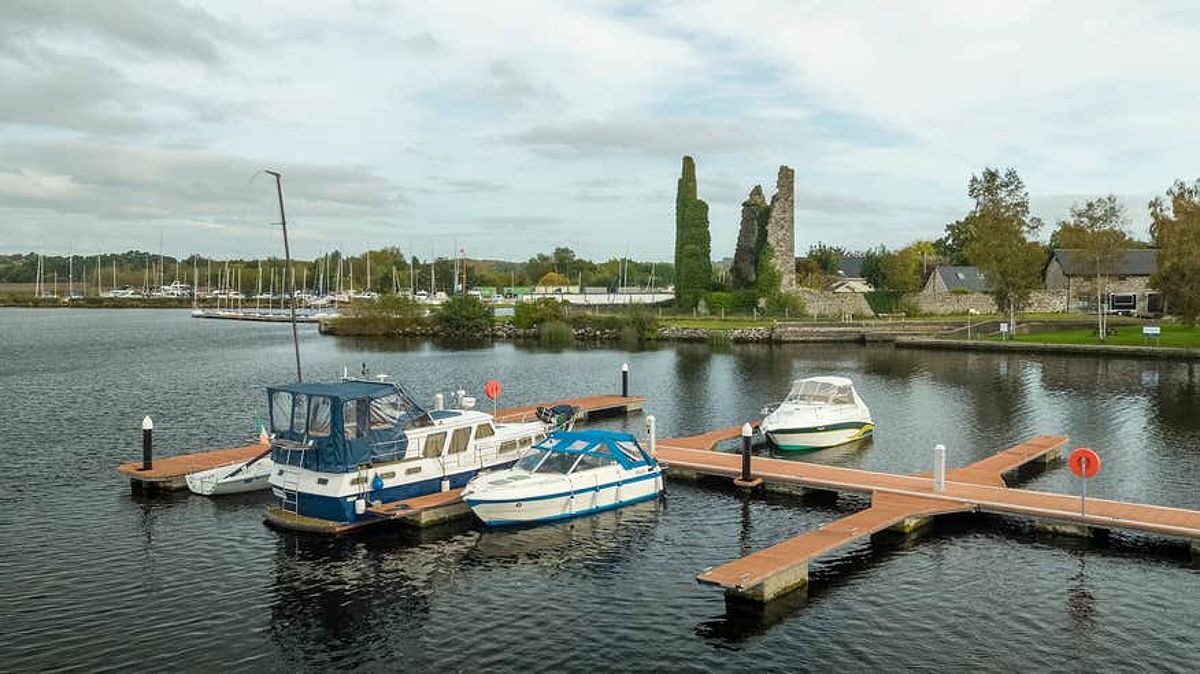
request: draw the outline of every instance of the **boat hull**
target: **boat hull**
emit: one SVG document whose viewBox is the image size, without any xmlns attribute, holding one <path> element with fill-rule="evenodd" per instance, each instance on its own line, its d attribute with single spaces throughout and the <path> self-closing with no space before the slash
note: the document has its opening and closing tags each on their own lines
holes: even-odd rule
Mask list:
<svg viewBox="0 0 1200 674">
<path fill-rule="evenodd" d="M 653 499 L 660 494 L 662 485 L 661 471 L 656 471 L 601 485 L 562 490 L 547 494 L 535 494 L 505 498 L 489 498 L 485 495 L 477 496 L 467 496 L 463 499 L 480 520 L 489 526 L 508 526 L 548 522 L 583 516 Z"/>
<path fill-rule="evenodd" d="M 209 496 L 215 496 L 264 490 L 270 487 L 269 480 L 274 464 L 270 459 L 263 459 L 229 477 L 238 468 L 237 464 L 222 466 L 212 469 L 191 473 L 185 476 L 188 489 L 194 493 Z"/>
<path fill-rule="evenodd" d="M 867 437 L 873 432 L 874 424 L 867 422 L 846 422 L 836 424 L 799 428 L 785 428 L 766 430 L 766 436 L 779 450 L 793 452 L 815 451 L 848 443 Z"/>
</svg>

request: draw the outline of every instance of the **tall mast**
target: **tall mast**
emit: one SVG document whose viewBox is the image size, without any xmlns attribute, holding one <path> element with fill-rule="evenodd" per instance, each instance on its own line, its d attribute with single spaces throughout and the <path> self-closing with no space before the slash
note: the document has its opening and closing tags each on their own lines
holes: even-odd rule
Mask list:
<svg viewBox="0 0 1200 674">
<path fill-rule="evenodd" d="M 275 176 L 281 221 L 285 251 L 285 260 L 288 266 L 291 267 L 290 248 L 288 238 L 285 212 L 282 194 L 281 176 L 279 172 L 267 170 L 267 174 Z M 295 304 L 293 300 L 289 303 L 293 338 L 297 380 L 302 382 L 301 364 L 298 340 L 298 332 L 296 320 Z M 294 286 L 294 273 L 292 278 Z"/>
</svg>

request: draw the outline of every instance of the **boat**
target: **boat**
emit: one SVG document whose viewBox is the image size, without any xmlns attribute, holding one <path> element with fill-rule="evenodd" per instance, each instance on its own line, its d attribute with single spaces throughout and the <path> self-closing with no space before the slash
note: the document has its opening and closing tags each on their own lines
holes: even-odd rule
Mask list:
<svg viewBox="0 0 1200 674">
<path fill-rule="evenodd" d="M 280 499 L 279 511 L 284 519 L 310 518 L 344 525 L 375 517 L 367 508 L 464 487 L 480 471 L 510 467 L 526 449 L 546 436 L 553 426 L 545 420 L 499 424 L 491 415 L 473 409 L 475 398 L 459 395 L 459 409 L 423 409 L 398 383 L 347 378 L 335 383 L 301 383 L 267 388 L 273 469 L 269 481 L 274 495 Z"/>
<path fill-rule="evenodd" d="M 866 437 L 873 432 L 874 424 L 868 407 L 855 390 L 852 381 L 844 377 L 818 376 L 795 381 L 787 397 L 773 409 L 763 410 L 767 413 L 761 424 L 761 429 L 769 440 L 781 451 L 808 451 L 840 445 Z"/>
<path fill-rule="evenodd" d="M 627 433 L 602 430 L 567 431 L 557 430 L 535 445 L 511 468 L 476 476 L 464 489 L 463 500 L 486 525 L 497 526 L 545 522 L 586 515 L 652 499 L 662 491 L 662 471 L 655 458 L 643 449 L 634 436 Z"/>
<path fill-rule="evenodd" d="M 268 449 L 247 461 L 240 461 L 188 474 L 184 477 L 188 488 L 193 493 L 208 496 L 215 496 L 263 490 L 269 488 L 269 478 L 274 467 L 273 463 L 269 457 L 270 451 L 270 440 L 265 431 L 260 427 L 259 443 Z"/>
</svg>

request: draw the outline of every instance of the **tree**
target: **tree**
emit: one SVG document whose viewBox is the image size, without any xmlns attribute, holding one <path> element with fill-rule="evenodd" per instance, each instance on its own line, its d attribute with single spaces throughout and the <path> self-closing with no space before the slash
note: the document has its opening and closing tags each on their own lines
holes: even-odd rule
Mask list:
<svg viewBox="0 0 1200 674">
<path fill-rule="evenodd" d="M 822 271 L 827 274 L 836 274 L 840 267 L 842 258 L 846 253 L 844 249 L 836 246 L 828 246 L 820 242 L 809 248 L 808 257 L 814 260 Z"/>
<path fill-rule="evenodd" d="M 549 271 L 540 277 L 536 285 L 540 287 L 556 287 L 567 286 L 571 283 L 568 278 L 562 274 L 553 271 Z"/>
<path fill-rule="evenodd" d="M 1150 202 L 1151 233 L 1155 247 L 1159 248 L 1157 269 L 1150 279 L 1150 285 L 1162 293 L 1166 310 L 1180 318 L 1187 325 L 1194 325 L 1200 314 L 1200 178 L 1191 184 L 1177 181 L 1167 190 L 1166 199 L 1159 197 Z"/>
<path fill-rule="evenodd" d="M 1028 194 L 1022 181 L 1014 168 L 1008 168 L 1002 171 L 988 166 L 980 175 L 971 177 L 968 184 L 968 196 L 976 202 L 971 214 L 945 227 L 946 234 L 933 244 L 937 253 L 947 259 L 950 264 L 979 264 L 971 256 L 968 250 L 977 238 L 977 227 L 980 215 L 1023 223 L 1027 234 L 1033 234 L 1041 227 L 1041 221 L 1030 214 Z"/>
<path fill-rule="evenodd" d="M 968 193 L 976 202 L 973 211 L 960 221 L 967 243 L 962 253 L 984 273 L 989 291 L 1002 313 L 1009 313 L 1011 328 L 1015 334 L 1015 317 L 1026 303 L 1033 290 L 1041 285 L 1041 264 L 1046 252 L 1038 242 L 1029 240 L 1040 229 L 1041 221 L 1030 215 L 1027 192 L 1015 169 L 1008 169 L 1002 174 L 998 169 L 988 168 L 979 176 L 973 176 L 968 185 Z"/>
<path fill-rule="evenodd" d="M 484 303 L 479 298 L 469 295 L 453 296 L 441 305 L 435 317 L 436 322 L 444 334 L 452 337 L 467 338 L 490 337 L 494 312 L 492 306 Z"/>
<path fill-rule="evenodd" d="M 707 203 L 699 199 L 694 159 L 684 155 L 682 162 L 682 173 L 677 186 L 676 218 L 675 281 L 677 305 L 684 308 L 692 308 L 697 305 L 704 292 L 710 288 L 712 276 L 711 249 Z"/>
<path fill-rule="evenodd" d="M 1113 194 L 1105 197 L 1089 200 L 1083 206 L 1075 205 L 1071 207 L 1069 220 L 1061 221 L 1051 238 L 1052 247 L 1077 251 L 1087 259 L 1095 277 L 1095 289 L 1099 340 L 1104 341 L 1107 328 L 1102 298 L 1104 294 L 1105 278 L 1112 273 L 1128 245 L 1128 238 L 1124 210 Z"/>
</svg>

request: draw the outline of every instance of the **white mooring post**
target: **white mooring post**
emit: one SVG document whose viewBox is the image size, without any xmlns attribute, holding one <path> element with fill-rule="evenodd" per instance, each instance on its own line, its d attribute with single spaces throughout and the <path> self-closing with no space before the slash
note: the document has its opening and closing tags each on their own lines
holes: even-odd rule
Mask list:
<svg viewBox="0 0 1200 674">
<path fill-rule="evenodd" d="M 439 411 L 445 409 L 445 401 L 444 394 L 440 393 L 436 393 L 434 397 L 434 409 Z"/>
<path fill-rule="evenodd" d="M 943 444 L 936 444 L 933 450 L 934 464 L 934 469 L 933 488 L 935 492 L 940 492 L 944 491 L 945 485 L 945 473 L 946 449 Z"/>
<path fill-rule="evenodd" d="M 656 456 L 656 418 L 653 414 L 646 417 L 646 422 L 648 437 L 649 449 L 652 456 Z"/>
</svg>

